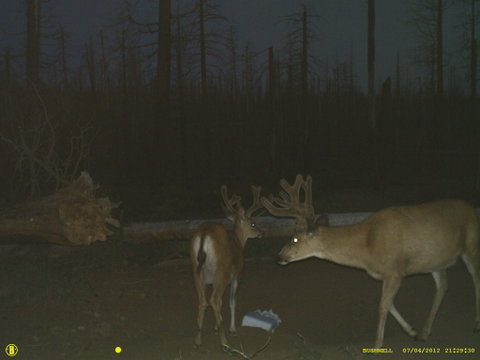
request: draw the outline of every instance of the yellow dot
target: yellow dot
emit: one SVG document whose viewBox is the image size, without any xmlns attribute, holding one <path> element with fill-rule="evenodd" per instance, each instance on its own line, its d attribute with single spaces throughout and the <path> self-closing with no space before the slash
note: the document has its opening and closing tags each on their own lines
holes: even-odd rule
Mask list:
<svg viewBox="0 0 480 360">
<path fill-rule="evenodd" d="M 121 347 L 117 346 L 116 348 L 115 346 L 115 351 L 117 354 L 121 353 L 122 349 Z"/>
</svg>

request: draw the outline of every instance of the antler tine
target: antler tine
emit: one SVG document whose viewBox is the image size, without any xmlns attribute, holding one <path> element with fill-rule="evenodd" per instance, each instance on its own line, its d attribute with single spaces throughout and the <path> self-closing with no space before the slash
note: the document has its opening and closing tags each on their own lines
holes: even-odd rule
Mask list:
<svg viewBox="0 0 480 360">
<path fill-rule="evenodd" d="M 290 185 L 285 179 L 280 179 L 280 184 L 283 189 L 279 192 L 280 198 L 272 195 L 268 198 L 262 197 L 261 201 L 264 207 L 274 216 L 289 216 L 298 217 L 303 216 L 303 214 L 299 200 L 299 192 L 303 182 L 303 177 L 297 174 L 294 184 Z"/>
<path fill-rule="evenodd" d="M 262 203 L 260 201 L 261 186 L 258 186 L 252 185 L 251 188 L 253 195 L 253 202 L 249 209 L 245 212 L 247 217 L 251 217 L 252 216 L 254 212 L 263 207 Z"/>
<path fill-rule="evenodd" d="M 314 216 L 314 211 L 312 193 L 312 178 L 309 174 L 306 178 L 306 181 L 304 181 L 303 186 L 305 194 L 305 211 L 308 215 L 308 216 L 313 218 Z"/>
<path fill-rule="evenodd" d="M 284 200 L 287 200 L 285 195 L 289 196 L 289 202 L 294 206 L 298 206 L 299 204 L 299 192 L 303 182 L 303 178 L 302 175 L 298 174 L 295 179 L 295 181 L 293 185 L 289 184 L 286 179 L 282 179 L 280 180 L 280 184 L 284 191 L 279 193 Z"/>
<path fill-rule="evenodd" d="M 221 193 L 224 203 L 223 207 L 225 212 L 233 214 L 236 214 L 241 206 L 240 201 L 241 201 L 241 197 L 234 193 L 230 199 L 228 197 L 228 193 L 227 186 L 222 184 L 221 189 Z M 235 209 L 235 205 L 240 206 L 236 208 Z"/>
<path fill-rule="evenodd" d="M 292 186 L 284 178 L 280 182 L 282 189 L 279 193 L 280 198 L 270 195 L 268 199 L 262 196 L 261 201 L 264 206 L 272 215 L 284 217 L 295 217 L 297 220 L 297 231 L 302 231 L 308 229 L 315 219 L 312 196 L 312 177 L 307 175 L 305 180 L 302 175 L 298 174 Z M 300 204 L 300 192 L 302 188 L 304 192 L 304 202 Z"/>
</svg>

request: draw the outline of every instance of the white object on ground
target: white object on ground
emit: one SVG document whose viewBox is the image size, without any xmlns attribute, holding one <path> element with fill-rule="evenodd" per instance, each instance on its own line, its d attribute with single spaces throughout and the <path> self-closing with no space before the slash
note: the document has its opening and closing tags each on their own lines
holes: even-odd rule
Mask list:
<svg viewBox="0 0 480 360">
<path fill-rule="evenodd" d="M 275 330 L 281 322 L 280 317 L 271 310 L 256 310 L 246 314 L 243 318 L 241 326 L 257 327 L 265 330 L 269 332 L 274 332 Z"/>
</svg>

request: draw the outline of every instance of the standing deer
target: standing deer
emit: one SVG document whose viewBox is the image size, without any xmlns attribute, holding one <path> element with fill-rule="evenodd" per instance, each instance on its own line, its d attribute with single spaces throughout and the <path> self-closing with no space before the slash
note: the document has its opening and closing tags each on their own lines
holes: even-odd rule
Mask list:
<svg viewBox="0 0 480 360">
<path fill-rule="evenodd" d="M 194 342 L 197 347 L 202 344 L 202 333 L 205 311 L 210 303 L 214 313 L 216 322 L 215 331 L 219 333 L 221 345 L 226 345 L 227 341 L 223 330 L 221 310 L 222 306 L 222 298 L 227 285 L 230 284 L 230 298 L 229 302 L 231 319 L 229 331 L 231 335 L 236 335 L 235 318 L 235 297 L 239 274 L 243 267 L 243 249 L 248 238 L 258 238 L 262 236 L 252 219 L 253 213 L 262 207 L 260 200 L 261 187 L 252 186 L 253 198 L 253 203 L 249 209 L 245 211 L 241 203 L 241 199 L 237 194 L 229 198 L 227 192 L 227 188 L 224 184 L 221 188 L 221 193 L 224 203 L 223 208 L 227 218 L 233 222 L 233 228 L 230 230 L 220 223 L 208 222 L 201 225 L 194 234 L 191 241 L 190 250 L 195 285 L 199 301 L 197 323 L 199 329 Z M 206 299 L 206 287 L 209 283 L 213 287 L 209 303 Z"/>
<path fill-rule="evenodd" d="M 262 202 L 272 215 L 281 216 L 297 217 L 297 223 L 306 224 L 279 253 L 279 263 L 283 265 L 311 257 L 330 260 L 339 264 L 363 269 L 375 279 L 384 281 L 379 309 L 379 319 L 375 343 L 374 347 L 379 348 L 383 345 L 384 331 L 387 314 L 391 313 L 408 335 L 420 340 L 426 340 L 431 332 L 432 325 L 441 302 L 447 290 L 446 268 L 454 264 L 459 256 L 463 259 L 473 279 L 475 293 L 476 315 L 475 332 L 480 331 L 480 227 L 478 215 L 470 205 L 461 200 L 443 200 L 411 206 L 399 206 L 387 208 L 375 213 L 359 224 L 339 227 L 317 226 L 309 228 L 308 213 L 299 203 L 299 195 L 292 192 L 300 190 L 298 174 L 295 185 L 290 187 L 284 179 L 280 182 L 289 196 L 281 195 L 281 209 L 262 198 Z M 404 277 L 419 273 L 431 273 L 435 281 L 436 289 L 432 307 L 420 335 L 407 323 L 394 306 L 394 298 Z M 301 220 L 302 212 L 306 218 Z M 304 186 L 308 187 L 308 178 Z M 312 195 L 310 190 L 308 194 L 307 198 Z"/>
</svg>

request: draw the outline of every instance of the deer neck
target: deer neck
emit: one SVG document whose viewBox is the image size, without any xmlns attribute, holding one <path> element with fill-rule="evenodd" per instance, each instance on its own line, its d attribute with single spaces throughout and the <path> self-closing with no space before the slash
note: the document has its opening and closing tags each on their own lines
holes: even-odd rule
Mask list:
<svg viewBox="0 0 480 360">
<path fill-rule="evenodd" d="M 319 257 L 325 259 L 332 261 L 339 264 L 360 268 L 365 268 L 365 264 L 363 260 L 365 257 L 365 244 L 367 233 L 362 223 L 350 226 L 330 227 L 321 227 L 320 232 L 322 247 Z"/>
<path fill-rule="evenodd" d="M 248 238 L 246 237 L 244 232 L 240 221 L 235 221 L 234 224 L 232 231 L 234 240 L 235 240 L 238 245 L 243 249 Z"/>
</svg>

